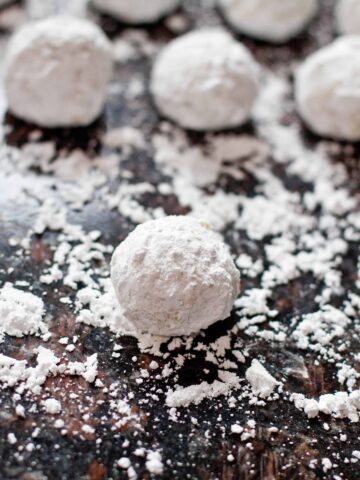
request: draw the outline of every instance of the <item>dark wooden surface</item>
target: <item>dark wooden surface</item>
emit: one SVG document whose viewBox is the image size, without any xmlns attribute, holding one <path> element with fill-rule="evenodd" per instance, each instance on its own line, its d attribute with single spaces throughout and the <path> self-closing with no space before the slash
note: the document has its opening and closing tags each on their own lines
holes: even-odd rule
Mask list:
<svg viewBox="0 0 360 480">
<path fill-rule="evenodd" d="M 282 400 L 271 402 L 263 407 L 237 406 L 235 411 L 229 407 L 226 399 L 206 400 L 198 406 L 192 406 L 182 412 L 178 422 L 171 421 L 161 395 L 161 402 L 139 403 L 149 387 L 149 382 L 143 387 L 135 383 L 133 374 L 140 366 L 146 369 L 152 357 L 140 353 L 134 338 L 124 337 L 117 341 L 123 346 L 120 358 L 111 358 L 114 336 L 107 331 L 75 323 L 74 316 L 59 300 L 62 287 L 45 287 L 36 280 L 47 259 L 51 257 L 50 247 L 55 240 L 54 234 L 33 237 L 29 256 L 19 258 L 8 244 L 8 237 L 24 235 L 34 220 L 38 205 L 34 199 L 10 201 L 6 190 L 0 193 L 0 286 L 4 281 L 28 280 L 38 295 L 45 290 L 46 309 L 51 315 L 52 340 L 48 343 L 55 352 L 59 349 L 58 338 L 78 334 L 81 339 L 74 354 L 74 360 L 97 352 L 99 356 L 99 376 L 107 386 L 120 378 L 134 394 L 133 408 L 141 415 L 144 429 L 137 433 L 130 424 L 114 432 L 111 417 L 108 413 L 108 397 L 78 377 L 49 377 L 45 385 L 46 392 L 56 398 L 66 392 L 62 416 L 69 432 L 64 436 L 52 426 L 53 418 L 42 413 L 28 413 L 25 419 L 16 418 L 12 405 L 12 390 L 1 390 L 0 413 L 0 480 L 74 480 L 85 479 L 94 480 L 127 478 L 126 472 L 116 467 L 116 461 L 129 453 L 140 480 L 150 478 L 142 459 L 131 456 L 139 441 L 145 448 L 161 447 L 164 461 L 171 460 L 171 466 L 166 465 L 161 478 L 172 480 L 196 479 L 209 480 L 252 480 L 329 479 L 341 473 L 343 479 L 356 480 L 360 478 L 359 464 L 342 464 L 339 469 L 324 474 L 320 461 L 335 452 L 349 457 L 359 444 L 360 425 L 323 416 L 310 421 L 291 404 Z M 337 385 L 329 365 L 324 364 L 314 365 L 314 354 L 298 352 L 291 339 L 280 345 L 250 338 L 242 334 L 251 356 L 265 358 L 273 374 L 279 366 L 285 371 L 285 388 L 312 396 L 336 390 Z M 146 113 L 143 127 L 148 135 L 157 130 L 158 117 L 147 94 L 134 106 L 128 105 L 121 94 L 111 96 L 104 115 L 97 123 L 87 129 L 44 132 L 42 139 L 54 139 L 58 147 L 81 147 L 90 154 L 99 152 L 101 132 L 114 126 L 132 124 L 139 113 Z M 261 63 L 277 71 L 291 72 L 290 63 L 303 57 L 333 36 L 331 12 L 333 1 L 323 2 L 322 14 L 311 25 L 308 33 L 284 46 L 275 47 L 243 38 Z M 115 245 L 132 230 L 133 224 L 119 214 L 105 210 L 94 200 L 80 212 L 74 212 L 72 219 L 87 230 L 100 229 L 106 241 Z M 285 324 L 294 312 L 298 314 L 313 311 L 315 293 L 313 279 L 303 276 L 285 287 L 279 288 L 272 302 L 281 313 L 280 318 Z M 186 362 L 180 372 L 180 383 L 185 386 L 195 381 L 214 380 L 216 373 L 212 365 L 204 360 L 204 353 L 193 350 L 194 358 Z M 155 168 L 150 154 L 135 154 L 126 164 L 136 177 L 157 184 L 163 176 Z M 0 346 L 0 352 L 18 358 L 34 359 L 33 349 L 42 342 L 38 338 L 28 337 L 24 339 L 7 338 Z M 29 134 L 35 127 L 29 126 L 8 115 L 6 121 L 11 128 L 7 137 L 8 144 L 19 146 L 26 142 Z M 251 449 L 228 431 L 235 419 L 243 426 L 249 417 L 256 420 L 256 438 L 250 439 Z M 255 244 L 246 238 L 237 239 L 230 228 L 225 234 L 235 254 L 248 251 L 262 256 L 262 243 Z M 82 412 L 77 401 L 72 402 L 68 394 L 74 392 L 80 395 L 84 407 L 90 414 L 89 424 L 96 427 L 99 445 L 91 434 L 77 434 L 82 422 Z M 36 448 L 31 452 L 24 450 L 19 459 L 17 450 L 7 442 L 7 434 L 14 431 L 20 443 L 27 444 L 35 427 L 41 428 L 35 442 Z M 136 72 L 149 72 L 150 62 L 143 60 L 119 68 L 118 73 L 124 83 Z M 177 203 L 176 198 L 166 199 L 154 194 L 149 199 L 150 204 L 163 206 L 167 213 L 187 213 Z M 210 342 L 223 335 L 237 320 L 233 317 L 210 328 L 202 342 Z M 344 269 L 344 282 L 353 283 L 358 247 L 354 245 Z M 353 156 L 347 159 L 354 194 L 359 192 L 359 167 Z M 161 23 L 147 29 L 151 38 L 171 38 L 172 34 Z M 187 2 L 187 14 L 193 24 L 199 23 L 200 8 L 196 0 Z M 124 28 L 105 16 L 100 22 L 111 37 Z M 311 377 L 305 381 L 292 367 L 304 361 Z M 313 146 L 320 140 L 304 130 L 304 141 Z M 350 330 L 346 339 L 356 349 L 360 348 Z M 212 23 L 218 14 L 209 12 L 201 21 Z M 233 188 L 244 193 L 249 186 L 245 182 Z M 311 459 L 320 460 L 314 470 L 308 467 Z M 190 134 L 194 142 L 202 142 L 202 135 Z M 154 378 L 151 383 L 161 389 L 163 382 Z M 347 442 L 340 442 L 339 431 L 347 435 Z M 32 402 L 30 398 L 22 402 L 28 410 Z M 239 376 L 244 374 L 247 364 L 239 367 Z M 226 459 L 230 452 L 236 458 L 232 463 Z M 271 426 L 278 427 L 279 433 L 268 432 Z M 5 273 L 10 266 L 16 268 L 11 275 Z M 191 416 L 199 420 L 196 428 L 191 421 Z M 330 430 L 324 430 L 324 422 L 330 423 Z M 129 441 L 129 447 L 123 448 L 124 439 Z M 252 132 L 252 124 L 242 130 Z M 178 350 L 166 362 L 172 362 Z M 283 180 L 290 185 L 291 178 Z M 100 406 L 97 400 L 105 400 Z"/>
</svg>

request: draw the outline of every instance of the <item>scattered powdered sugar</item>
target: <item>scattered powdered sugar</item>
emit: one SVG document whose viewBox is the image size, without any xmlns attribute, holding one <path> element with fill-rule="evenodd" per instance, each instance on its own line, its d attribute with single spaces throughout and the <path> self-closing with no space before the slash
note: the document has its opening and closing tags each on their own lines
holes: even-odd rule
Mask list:
<svg viewBox="0 0 360 480">
<path fill-rule="evenodd" d="M 352 321 L 341 311 L 329 305 L 321 310 L 310 314 L 304 315 L 294 331 L 294 337 L 297 341 L 298 347 L 303 349 L 312 348 L 319 349 L 319 345 L 324 346 L 332 344 L 335 337 L 340 337 L 345 333 L 345 329 Z"/>
<path fill-rule="evenodd" d="M 251 162 L 255 164 L 263 162 L 269 153 L 268 149 L 264 143 L 246 135 L 232 136 L 225 136 L 221 135 L 207 137 L 205 146 L 191 146 L 184 133 L 176 127 L 169 129 L 169 124 L 165 123 L 162 126 L 162 132 L 153 136 L 153 146 L 155 150 L 155 162 L 163 169 L 164 173 L 173 177 L 172 191 L 176 196 L 181 206 L 191 208 L 191 215 L 206 221 L 219 231 L 224 229 L 238 219 L 240 206 L 243 200 L 240 196 L 217 189 L 209 194 L 204 188 L 213 185 L 221 175 L 230 175 L 240 179 L 245 177 L 238 168 L 243 158 L 246 169 L 246 164 Z M 226 204 L 226 208 L 222 207 Z"/>
<path fill-rule="evenodd" d="M 240 380 L 237 375 L 230 372 L 225 372 L 219 371 L 219 377 L 225 381 L 216 380 L 211 384 L 204 382 L 198 385 L 194 385 L 190 387 L 180 387 L 175 390 L 168 390 L 166 398 L 166 403 L 168 407 L 185 407 L 193 403 L 198 404 L 202 402 L 206 398 L 215 398 L 221 395 L 226 395 L 230 393 L 232 389 L 237 389 L 240 385 Z"/>
<path fill-rule="evenodd" d="M 250 278 L 254 278 L 256 277 L 263 271 L 264 267 L 261 259 L 253 260 L 252 257 L 246 254 L 240 254 L 238 258 L 236 260 L 236 264 L 240 270 L 241 271 L 248 277 Z"/>
<path fill-rule="evenodd" d="M 328 415 L 331 415 L 336 418 L 347 418 L 353 422 L 359 422 L 360 404 L 360 389 L 350 393 L 340 391 L 333 394 L 325 394 L 320 396 L 318 400 L 314 399 L 308 399 L 302 394 L 292 394 L 290 398 L 294 403 L 297 408 L 303 410 L 309 418 L 314 418 L 321 412 Z"/>
<path fill-rule="evenodd" d="M 66 368 L 65 373 L 71 375 L 79 375 L 83 377 L 87 382 L 92 383 L 95 381 L 97 374 L 97 369 L 98 365 L 97 354 L 95 353 L 87 358 L 85 362 L 69 362 Z"/>
<path fill-rule="evenodd" d="M 57 366 L 60 360 L 54 354 L 51 350 L 40 346 L 37 349 L 36 366 L 32 367 L 27 367 L 27 361 L 23 360 L 17 360 L 1 354 L 0 357 L 0 380 L 3 384 L 3 387 L 9 386 L 11 387 L 21 382 L 21 386 L 16 390 L 19 392 L 26 390 L 31 390 L 36 394 L 40 393 L 40 387 L 45 382 L 48 375 L 57 372 L 58 367 Z"/>
<path fill-rule="evenodd" d="M 116 37 L 113 41 L 113 57 L 118 64 L 125 64 L 130 60 L 137 60 L 143 58 L 152 58 L 158 51 L 161 47 L 161 44 L 156 43 L 151 37 L 146 30 L 128 28 L 123 31 L 121 35 Z"/>
<path fill-rule="evenodd" d="M 254 258 L 242 252 L 236 262 L 245 276 L 261 279 L 258 287 L 246 290 L 235 304 L 239 320 L 236 328 L 268 340 L 285 341 L 285 328 L 275 320 L 279 312 L 268 304 L 274 288 L 300 277 L 302 273 L 311 272 L 325 285 L 318 296 L 319 310 L 294 320 L 293 338 L 301 349 L 310 348 L 324 358 L 339 358 L 339 352 L 328 346 L 334 338 L 340 338 L 352 320 L 341 310 L 327 304 L 330 297 L 341 290 L 341 279 L 336 268 L 349 246 L 339 230 L 335 236 L 333 217 L 349 213 L 349 228 L 355 233 L 356 221 L 352 211 L 356 202 L 342 186 L 346 180 L 346 172 L 338 166 L 331 167 L 323 151 L 315 153 L 305 150 L 293 126 L 284 126 L 279 123 L 281 112 L 272 107 L 285 100 L 288 90 L 286 82 L 270 75 L 262 93 L 262 103 L 255 109 L 260 139 L 241 134 L 207 135 L 203 146 L 192 146 L 182 130 L 164 123 L 152 139 L 156 164 L 172 181 L 164 191 L 175 195 L 182 206 L 190 208 L 192 215 L 200 216 L 220 230 L 233 223 L 253 241 L 266 240 L 265 251 L 268 265 L 265 270 L 263 258 Z M 81 226 L 68 222 L 69 210 L 74 207 L 74 190 L 68 188 L 69 183 L 78 189 L 77 197 L 88 201 L 99 190 L 104 202 L 135 222 L 141 222 L 165 213 L 160 210 L 151 210 L 140 203 L 141 195 L 154 192 L 154 186 L 146 183 L 123 184 L 114 195 L 106 186 L 109 178 L 116 178 L 123 158 L 135 149 L 146 149 L 146 141 L 139 130 L 119 129 L 105 134 L 104 145 L 124 151 L 113 158 L 109 156 L 91 163 L 80 152 L 57 158 L 50 144 L 27 144 L 18 157 L 16 167 L 31 179 L 31 166 L 36 165 L 42 169 L 50 187 L 56 178 L 57 188 L 65 205 L 53 199 L 45 200 L 31 231 L 41 235 L 46 229 L 59 233 L 59 242 L 54 252 L 53 263 L 39 278 L 47 285 L 59 281 L 76 291 L 75 309 L 78 322 L 99 327 L 107 327 L 117 334 L 135 335 L 133 327 L 129 324 L 119 308 L 108 275 L 106 256 L 112 253 L 113 247 L 102 242 L 100 232 L 85 233 Z M 241 379 L 233 372 L 221 370 L 222 364 L 210 349 L 206 356 L 219 367 L 219 381 L 169 389 L 165 400 L 169 407 L 184 406 L 229 393 L 239 388 Z M 314 189 L 303 196 L 288 189 L 266 164 L 270 155 L 269 142 L 272 146 L 274 160 L 282 164 L 287 163 L 289 171 L 306 181 L 314 183 Z M 240 181 L 251 173 L 258 181 L 257 193 L 253 198 L 220 190 L 208 193 L 206 188 L 215 184 L 221 176 L 230 176 Z M 271 394 L 278 382 L 255 359 L 245 374 L 254 395 L 262 399 Z M 142 349 L 160 354 L 155 345 L 161 345 L 165 339 L 136 334 Z M 95 376 L 87 371 L 86 362 L 81 365 L 69 363 L 66 373 L 83 375 L 89 381 L 95 381 Z M 313 215 L 314 209 L 320 207 L 324 212 L 320 220 Z M 15 174 L 14 168 L 6 163 L 10 177 Z M 270 320 L 267 330 L 258 326 Z M 73 182 L 73 169 L 77 171 L 77 182 Z M 291 148 L 291 159 L 287 154 L 287 143 Z M 99 262 L 95 272 L 92 266 L 94 260 Z M 339 371 L 345 372 L 344 365 L 339 363 Z M 222 365 L 232 368 L 232 361 Z M 19 155 L 16 151 L 8 151 L 10 155 Z M 329 228 L 334 234 L 328 238 Z M 229 344 L 224 351 L 232 350 Z"/>
<path fill-rule="evenodd" d="M 88 287 L 78 291 L 76 296 L 78 309 L 77 321 L 89 325 L 96 327 L 102 327 L 106 326 L 114 333 L 122 332 L 122 334 L 137 335 L 134 327 L 124 316 L 118 302 L 110 279 L 105 279 L 103 283 L 103 289 L 93 289 Z"/>
<path fill-rule="evenodd" d="M 71 362 L 59 365 L 60 358 L 56 357 L 52 350 L 40 346 L 37 349 L 36 365 L 28 368 L 26 360 L 19 360 L 0 354 L 0 378 L 3 388 L 10 387 L 20 384 L 17 388 L 17 392 L 21 393 L 27 390 L 31 390 L 36 395 L 41 394 L 41 387 L 46 380 L 48 375 L 61 375 L 82 376 L 88 383 L 92 383 L 96 380 L 98 363 L 97 360 L 97 354 L 88 357 L 85 362 Z"/>
<path fill-rule="evenodd" d="M 137 129 L 130 127 L 122 127 L 120 128 L 116 128 L 109 131 L 104 135 L 103 142 L 105 146 L 114 149 L 118 149 L 120 148 L 125 149 L 125 153 L 131 153 L 133 149 L 141 149 L 145 147 L 145 140 L 141 131 Z"/>
</svg>

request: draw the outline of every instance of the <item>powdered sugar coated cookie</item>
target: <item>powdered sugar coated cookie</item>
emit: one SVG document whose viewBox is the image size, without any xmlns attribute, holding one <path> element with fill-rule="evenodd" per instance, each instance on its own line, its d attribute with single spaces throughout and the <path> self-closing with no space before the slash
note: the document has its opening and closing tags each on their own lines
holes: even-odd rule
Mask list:
<svg viewBox="0 0 360 480">
<path fill-rule="evenodd" d="M 360 4 L 359 0 L 338 0 L 336 7 L 336 19 L 337 29 L 340 34 L 360 34 Z"/>
<path fill-rule="evenodd" d="M 249 51 L 226 32 L 219 28 L 210 28 L 189 33 L 171 42 L 163 51 L 158 58 L 153 69 L 151 83 L 151 90 L 156 104 L 160 112 L 183 127 L 200 131 L 225 129 L 241 125 L 249 118 L 254 101 L 258 91 L 258 83 L 257 78 L 258 68 Z"/>
<path fill-rule="evenodd" d="M 152 23 L 174 10 L 179 4 L 179 0 L 97 0 L 93 0 L 93 4 L 101 11 L 113 16 L 126 23 L 134 24 L 141 23 Z"/>
<path fill-rule="evenodd" d="M 316 13 L 318 8 L 318 0 L 303 0 L 299 1 L 289 0 L 219 0 L 219 5 L 227 21 L 231 24 L 233 28 L 240 32 L 255 38 L 275 43 L 282 43 L 294 37 L 303 30 L 303 29 Z"/>
<path fill-rule="evenodd" d="M 299 112 L 311 130 L 320 135 L 332 137 L 336 139 L 354 141 L 360 140 L 360 90 L 359 86 L 360 66 L 360 36 L 343 36 L 331 44 L 309 56 L 299 69 L 296 76 L 296 99 Z"/>
<path fill-rule="evenodd" d="M 87 126 L 98 117 L 103 107 L 107 84 L 110 78 L 112 67 L 112 57 L 110 43 L 100 29 L 89 21 L 72 17 L 55 17 L 30 24 L 20 29 L 11 40 L 5 62 L 5 85 L 10 110 L 18 117 L 45 127 Z"/>
<path fill-rule="evenodd" d="M 132 322 L 139 331 L 167 336 L 184 335 L 195 333 L 217 321 L 227 318 L 239 291 L 239 273 L 235 266 L 227 247 L 211 229 L 190 217 L 173 216 L 147 222 L 137 227 L 116 250 L 113 256 L 111 266 L 111 275 L 116 294 L 128 320 Z"/>
</svg>

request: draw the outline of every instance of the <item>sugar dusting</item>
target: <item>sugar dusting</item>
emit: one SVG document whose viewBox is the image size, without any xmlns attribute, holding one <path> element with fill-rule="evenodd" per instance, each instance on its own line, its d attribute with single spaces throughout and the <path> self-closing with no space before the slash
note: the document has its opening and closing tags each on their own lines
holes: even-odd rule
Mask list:
<svg viewBox="0 0 360 480">
<path fill-rule="evenodd" d="M 74 378 L 80 384 L 90 386 L 100 402 L 106 399 L 114 428 L 130 427 L 138 434 L 144 430 L 141 414 L 134 407 L 133 387 L 121 381 L 112 381 L 101 370 L 102 352 L 87 354 L 77 336 L 70 332 L 57 341 L 46 334 L 55 318 L 44 312 L 52 300 L 39 294 L 40 288 L 66 286 L 58 301 L 68 309 L 76 322 L 103 331 L 110 330 L 112 340 L 109 354 L 114 361 L 121 361 L 124 337 L 135 337 L 140 351 L 133 358 L 132 383 L 137 387 L 141 408 L 166 404 L 169 420 L 180 424 L 192 405 L 211 405 L 220 410 L 224 403 L 235 412 L 229 434 L 236 437 L 248 450 L 259 426 L 252 418 L 253 413 L 268 405 L 274 413 L 283 403 L 299 410 L 299 414 L 322 422 L 326 431 L 341 418 L 358 423 L 360 410 L 359 357 L 348 338 L 358 341 L 360 302 L 358 283 L 343 283 L 344 268 L 360 237 L 358 199 L 351 193 L 349 176 L 342 164 L 332 160 L 332 152 L 345 147 L 323 141 L 314 149 L 304 145 L 297 125 L 283 119 L 293 107 L 288 97 L 290 85 L 287 79 L 269 73 L 255 112 L 255 133 L 208 134 L 196 147 L 183 131 L 165 122 L 151 136 L 140 128 L 111 130 L 102 137 L 103 151 L 90 156 L 79 150 L 57 152 L 53 142 L 32 138 L 21 148 L 1 146 L 0 161 L 4 185 L 19 184 L 24 199 L 29 197 L 38 204 L 38 213 L 24 235 L 12 235 L 8 247 L 20 256 L 29 256 L 33 240 L 41 238 L 44 243 L 51 234 L 51 262 L 43 265 L 32 285 L 24 280 L 3 286 L 0 292 L 1 329 L 4 335 L 40 335 L 32 361 L 10 352 L 0 356 L 0 383 L 5 392 L 11 391 L 13 411 L 17 416 L 27 418 L 30 407 L 44 410 L 55 428 L 67 436 L 70 428 L 65 405 L 69 400 L 62 390 L 49 395 L 46 385 L 50 381 L 67 382 Z M 232 252 L 247 287 L 235 304 L 235 313 L 228 329 L 220 338 L 205 340 L 203 336 L 171 339 L 136 334 L 119 309 L 109 278 L 108 263 L 116 242 L 105 237 L 96 229 L 85 230 L 75 213 L 87 207 L 96 197 L 103 207 L 130 224 L 129 231 L 135 224 L 167 215 L 162 205 L 147 199 L 160 196 L 174 197 L 183 211 L 210 222 L 225 238 L 234 238 L 247 248 Z M 136 448 L 124 445 L 117 466 L 134 479 L 140 461 L 153 475 L 161 475 L 170 459 L 154 444 L 151 450 L 142 448 L 140 440 Z M 313 368 L 323 363 L 332 367 L 338 389 L 308 396 L 288 385 L 289 371 L 302 378 L 309 378 Z M 279 299 L 285 302 L 289 290 L 307 276 L 311 276 L 314 287 L 308 312 L 298 313 L 294 305 L 285 320 L 280 317 Z M 161 182 L 135 181 L 128 161 L 134 153 L 140 155 L 146 152 L 154 155 L 155 168 L 161 175 Z M 100 438 L 100 426 L 93 423 L 80 391 L 74 399 L 82 409 L 82 424 L 77 434 L 81 438 Z M 203 355 L 207 380 L 184 382 L 182 371 L 187 362 L 197 361 L 199 355 Z M 282 370 L 274 369 L 270 353 L 291 345 L 296 354 Z M 312 460 L 324 473 L 334 471 L 342 461 L 331 457 Z M 252 341 L 263 342 L 269 355 L 253 355 Z M 153 361 L 145 367 L 137 356 L 149 354 Z M 235 415 L 246 410 L 248 421 L 240 423 Z M 8 438 L 9 444 L 18 445 L 19 440 L 10 432 Z M 196 432 L 198 419 L 191 418 L 192 432 Z M 236 180 L 236 193 L 226 186 Z M 279 427 L 274 415 L 273 436 Z M 13 321 L 7 323 L 9 304 Z M 358 461 L 357 450 L 353 450 L 352 461 Z M 346 435 L 334 427 L 333 435 Z M 300 188 L 294 188 L 290 181 L 295 179 Z M 228 452 L 229 464 L 235 460 Z M 26 446 L 37 443 L 34 437 Z M 255 185 L 248 191 L 250 180 Z"/>
<path fill-rule="evenodd" d="M 105 145 L 115 145 L 121 152 L 90 161 L 82 152 L 73 152 L 59 157 L 48 143 L 29 143 L 19 150 L 3 146 L 2 163 L 8 179 L 21 175 L 27 190 L 43 202 L 27 238 L 10 238 L 11 247 L 27 252 L 32 236 L 51 231 L 58 237 L 51 264 L 40 274 L 39 281 L 48 285 L 63 283 L 75 294 L 61 299 L 74 311 L 76 321 L 99 328 L 108 328 L 118 336 L 127 335 L 137 336 L 140 349 L 162 359 L 163 366 L 154 370 L 168 385 L 164 398 L 171 418 L 178 419 L 177 409 L 225 396 L 230 405 L 239 407 L 244 401 L 261 407 L 266 401 L 287 400 L 311 419 L 321 414 L 358 421 L 360 408 L 356 363 L 349 364 L 348 359 L 356 355 L 347 351 L 342 339 L 350 325 L 355 324 L 360 301 L 354 290 L 344 294 L 339 267 L 349 248 L 349 243 L 358 236 L 356 200 L 346 188 L 347 174 L 338 164 L 333 166 L 322 147 L 316 152 L 305 150 L 295 128 L 281 124 L 281 112 L 272 111 L 271 103 L 277 94 L 277 104 L 284 100 L 288 87 L 284 79 L 270 76 L 255 114 L 259 125 L 258 139 L 247 135 L 207 135 L 204 146 L 192 147 L 183 132 L 166 123 L 147 145 L 141 133 L 108 133 L 104 139 Z M 106 207 L 114 209 L 135 223 L 166 215 L 161 208 L 146 208 L 141 196 L 156 189 L 151 183 L 130 184 L 113 193 L 108 186 L 111 179 L 125 173 L 121 167 L 125 157 L 134 150 L 154 148 L 156 166 L 170 179 L 159 188 L 166 194 L 175 195 L 182 206 L 188 208 L 191 214 L 211 222 L 219 232 L 230 228 L 234 235 L 245 235 L 253 242 L 265 241 L 265 258 L 240 253 L 236 262 L 243 275 L 255 281 L 254 287 L 246 290 L 235 304 L 238 321 L 225 336 L 207 346 L 192 337 L 173 339 L 170 343 L 164 338 L 136 334 L 119 309 L 108 275 L 108 259 L 114 248 L 103 240 L 100 231 L 85 232 L 81 226 L 69 220 L 72 210 L 87 204 L 97 194 Z M 283 343 L 291 339 L 302 351 L 314 351 L 321 361 L 335 363 L 343 390 L 308 399 L 301 393 L 287 392 L 281 371 L 269 371 L 266 363 L 250 356 L 243 344 L 233 344 L 238 332 L 270 342 Z M 30 390 L 41 397 L 41 388 L 47 376 L 79 375 L 105 392 L 110 390 L 97 377 L 97 355 L 80 361 L 61 363 L 49 350 L 43 349 L 38 355 L 37 366 L 29 367 L 25 361 L 2 355 L 0 375 L 3 388 L 17 386 L 19 392 Z M 278 286 L 284 285 L 310 272 L 319 285 L 316 301 L 317 307 L 313 312 L 290 319 L 291 334 L 287 325 L 277 321 L 278 311 L 269 304 Z M 178 374 L 187 358 L 202 350 L 217 372 L 217 380 L 184 386 L 177 383 Z M 286 166 L 290 173 L 314 187 L 302 194 L 288 189 L 268 166 L 270 155 L 273 162 Z M 220 178 L 230 177 L 240 181 L 250 175 L 257 179 L 256 196 L 228 193 L 217 186 Z M 30 293 L 22 293 L 30 296 L 37 320 L 27 317 L 31 325 L 20 334 L 35 333 L 42 328 L 42 302 Z M 126 396 L 115 388 L 112 393 L 113 415 L 121 405 L 121 415 L 130 420 L 133 416 Z M 141 369 L 136 382 L 144 388 L 153 374 Z M 148 456 L 147 468 L 159 474 L 161 461 Z M 47 401 L 46 413 L 61 416 L 59 404 Z M 188 354 L 175 356 L 175 361 L 165 361 L 168 353 L 185 347 Z M 33 183 L 34 165 L 42 171 L 42 186 Z M 331 303 L 333 296 L 344 296 L 342 304 L 335 308 Z M 0 299 L 5 302 L 11 287 L 4 287 Z M 244 375 L 238 374 L 238 364 L 248 365 Z M 232 433 L 244 433 L 244 427 L 235 425 Z M 48 191 L 55 187 L 57 194 L 49 199 Z M 121 459 L 120 468 L 133 468 Z M 68 170 L 77 169 L 76 182 Z M 337 217 L 343 217 L 341 228 L 337 227 Z M 114 349 L 114 359 L 121 355 L 121 350 Z M 153 402 L 161 398 L 148 392 Z M 14 313 L 21 320 L 22 311 Z"/>
</svg>

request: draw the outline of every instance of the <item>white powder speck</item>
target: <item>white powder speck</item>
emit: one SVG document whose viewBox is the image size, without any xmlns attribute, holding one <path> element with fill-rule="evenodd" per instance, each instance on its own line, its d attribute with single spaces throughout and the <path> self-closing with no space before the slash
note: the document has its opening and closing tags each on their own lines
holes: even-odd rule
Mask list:
<svg viewBox="0 0 360 480">
<path fill-rule="evenodd" d="M 84 433 L 91 434 L 95 433 L 95 429 L 89 425 L 85 424 L 83 425 L 82 425 L 81 429 Z"/>
<path fill-rule="evenodd" d="M 63 428 L 65 424 L 63 420 L 61 419 L 57 419 L 54 423 L 54 427 L 59 429 Z"/>
<path fill-rule="evenodd" d="M 241 426 L 237 424 L 233 424 L 231 427 L 231 433 L 239 435 L 244 431 L 244 428 Z"/>
<path fill-rule="evenodd" d="M 128 457 L 123 457 L 119 459 L 117 463 L 118 466 L 123 469 L 128 469 L 130 467 L 131 463 Z"/>
<path fill-rule="evenodd" d="M 148 451 L 147 453 L 146 460 L 145 464 L 148 471 L 156 475 L 161 475 L 163 472 L 163 468 L 162 457 L 159 451 Z"/>
<path fill-rule="evenodd" d="M 17 439 L 14 433 L 9 433 L 7 436 L 8 444 L 9 442 L 12 446 L 13 445 L 17 443 Z"/>
<path fill-rule="evenodd" d="M 62 410 L 61 403 L 57 400 L 53 398 L 49 398 L 44 401 L 44 407 L 47 413 L 52 414 L 59 414 L 61 411 Z"/>
<path fill-rule="evenodd" d="M 18 417 L 20 417 L 25 418 L 26 414 L 25 413 L 25 409 L 23 405 L 19 404 L 17 404 L 15 408 L 15 412 Z"/>
<path fill-rule="evenodd" d="M 325 473 L 332 469 L 333 466 L 331 460 L 328 458 L 323 458 L 322 460 L 322 464 L 323 470 Z"/>
</svg>

